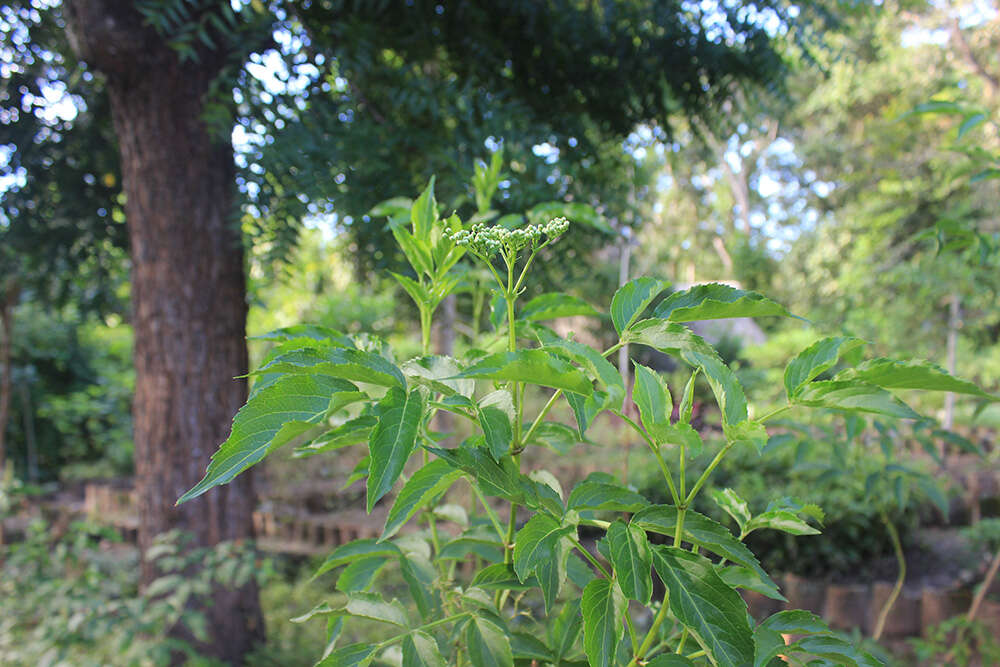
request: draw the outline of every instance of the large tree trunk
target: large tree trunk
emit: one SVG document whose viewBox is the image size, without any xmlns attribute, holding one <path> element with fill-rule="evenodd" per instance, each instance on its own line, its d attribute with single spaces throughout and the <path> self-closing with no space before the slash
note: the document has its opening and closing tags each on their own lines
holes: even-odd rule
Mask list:
<svg viewBox="0 0 1000 667">
<path fill-rule="evenodd" d="M 205 94 L 224 63 L 225 54 L 208 50 L 184 64 L 159 35 L 145 25 L 130 0 L 70 0 L 65 7 L 71 43 L 86 62 L 106 74 L 121 158 L 132 263 L 132 300 L 135 347 L 136 390 L 133 407 L 140 546 L 145 553 L 155 535 L 175 528 L 190 532 L 200 546 L 252 536 L 251 514 L 255 503 L 250 474 L 178 508 L 173 503 L 201 478 L 210 455 L 227 436 L 232 417 L 246 400 L 246 382 L 233 378 L 246 372 L 248 362 L 245 342 L 246 298 L 242 245 L 233 207 L 234 171 L 231 145 L 212 136 L 202 121 Z M 202 649 L 234 665 L 264 633 L 256 586 L 250 585 L 236 591 L 218 590 L 205 610 L 211 641 Z M 144 583 L 157 576 L 151 563 L 143 562 Z"/>
</svg>

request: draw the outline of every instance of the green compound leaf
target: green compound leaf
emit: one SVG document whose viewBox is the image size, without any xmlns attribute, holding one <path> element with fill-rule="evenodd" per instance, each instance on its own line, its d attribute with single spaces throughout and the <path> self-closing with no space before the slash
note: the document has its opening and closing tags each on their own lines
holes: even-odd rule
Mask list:
<svg viewBox="0 0 1000 667">
<path fill-rule="evenodd" d="M 623 342 L 643 344 L 670 355 L 678 356 L 689 365 L 698 369 L 706 376 L 722 412 L 724 425 L 735 425 L 748 419 L 747 402 L 743 389 L 732 370 L 723 362 L 713 347 L 682 324 L 674 323 L 661 319 L 647 319 L 632 325 L 623 337 Z"/>
<path fill-rule="evenodd" d="M 521 318 L 530 321 L 541 321 L 564 317 L 581 316 L 596 316 L 600 313 L 591 305 L 578 297 L 563 293 L 552 292 L 541 295 L 530 300 L 522 309 Z"/>
<path fill-rule="evenodd" d="M 405 636 L 402 645 L 402 667 L 446 667 L 446 663 L 434 638 L 425 632 L 418 631 Z"/>
<path fill-rule="evenodd" d="M 560 357 L 542 349 L 531 349 L 514 352 L 498 353 L 488 356 L 456 376 L 455 378 L 477 378 L 536 384 L 588 396 L 593 390 L 591 382 L 582 372 Z"/>
<path fill-rule="evenodd" d="M 323 375 L 293 375 L 283 377 L 258 392 L 234 417 L 231 434 L 214 454 L 203 479 L 178 499 L 177 504 L 196 498 L 210 489 L 230 481 L 243 471 L 261 461 L 275 449 L 314 428 L 325 418 L 331 405 L 331 398 L 335 393 L 356 391 L 356 387 L 340 379 Z"/>
<path fill-rule="evenodd" d="M 314 574 L 314 578 L 340 566 L 361 560 L 400 557 L 401 551 L 393 543 L 379 542 L 374 539 L 367 538 L 353 541 L 338 547 L 332 552 Z"/>
<path fill-rule="evenodd" d="M 622 616 L 627 607 L 627 602 L 616 582 L 606 579 L 594 579 L 584 589 L 581 601 L 584 631 L 584 649 L 591 667 L 612 667 L 615 663 L 618 645 L 623 635 Z"/>
<path fill-rule="evenodd" d="M 399 601 L 395 599 L 387 603 L 380 595 L 369 593 L 352 593 L 344 607 L 344 612 L 350 616 L 378 621 L 394 625 L 406 629 L 410 624 L 405 609 Z"/>
<path fill-rule="evenodd" d="M 580 511 L 587 510 L 629 512 L 635 512 L 649 505 L 649 501 L 645 499 L 642 495 L 623 486 L 615 480 L 613 476 L 606 473 L 597 472 L 590 475 L 584 480 L 576 485 L 570 494 L 567 504 L 568 509 Z"/>
<path fill-rule="evenodd" d="M 336 589 L 342 592 L 349 593 L 365 591 L 370 588 L 379 572 L 391 559 L 387 557 L 373 557 L 354 561 L 348 564 L 337 578 Z"/>
<path fill-rule="evenodd" d="M 653 278 L 644 276 L 635 279 L 627 283 L 617 290 L 612 300 L 610 311 L 613 323 L 618 334 L 622 335 L 642 314 L 650 304 L 670 285 L 666 282 Z"/>
<path fill-rule="evenodd" d="M 694 663 L 686 657 L 675 654 L 662 654 L 652 659 L 646 663 L 646 667 L 694 667 Z"/>
<path fill-rule="evenodd" d="M 739 496 L 735 491 L 730 488 L 712 490 L 710 494 L 717 505 L 733 518 L 742 531 L 751 519 L 751 514 L 748 503 Z"/>
<path fill-rule="evenodd" d="M 635 375 L 633 391 L 633 399 L 639 411 L 641 421 L 647 432 L 657 443 L 661 443 L 665 440 L 666 432 L 670 427 L 670 419 L 673 409 L 672 398 L 666 382 L 658 373 L 640 364 L 634 362 Z"/>
<path fill-rule="evenodd" d="M 849 337 L 828 337 L 817 341 L 805 349 L 789 362 L 784 373 L 784 382 L 787 395 L 790 401 L 799 393 L 803 386 L 838 363 L 841 356 L 865 344 L 861 339 Z"/>
<path fill-rule="evenodd" d="M 692 510 L 686 510 L 683 530 L 683 539 L 749 569 L 768 587 L 776 588 L 775 583 L 763 569 L 754 554 L 726 528 L 710 518 Z M 642 510 L 635 514 L 632 519 L 633 524 L 647 531 L 669 536 L 675 536 L 678 511 L 676 507 L 668 505 L 655 505 Z"/>
<path fill-rule="evenodd" d="M 650 549 L 644 531 L 637 527 L 617 520 L 608 529 L 606 537 L 610 562 L 613 567 L 615 576 L 624 595 L 645 605 L 649 604 L 652 593 L 652 582 L 651 573 L 652 565 Z"/>
<path fill-rule="evenodd" d="M 415 446 L 420 423 L 423 417 L 423 395 L 418 388 L 407 393 L 395 387 L 389 390 L 378 404 L 379 420 L 371 435 L 369 443 L 370 463 L 367 485 L 367 509 L 370 513 L 376 502 L 389 492 L 401 473 Z"/>
<path fill-rule="evenodd" d="M 476 614 L 466 625 L 465 636 L 469 656 L 473 664 L 479 667 L 513 667 L 513 657 L 511 645 L 505 630 L 492 620 Z"/>
<path fill-rule="evenodd" d="M 847 381 L 859 381 L 889 389 L 914 389 L 950 392 L 971 395 L 1000 402 L 1000 397 L 984 391 L 973 383 L 954 377 L 941 367 L 926 361 L 918 360 L 903 361 L 885 358 L 879 358 L 864 362 L 855 368 L 845 369 L 833 379 Z"/>
<path fill-rule="evenodd" d="M 519 632 L 514 632 L 510 637 L 513 655 L 516 660 L 528 660 L 537 661 L 541 663 L 549 663 L 553 662 L 553 654 L 543 642 L 531 635 Z"/>
<path fill-rule="evenodd" d="M 752 663 L 755 653 L 752 632 L 747 619 L 747 607 L 740 595 L 720 578 L 713 565 L 708 559 L 675 547 L 659 545 L 652 547 L 653 566 L 667 588 L 670 609 L 678 620 L 696 636 L 718 665 L 744 665 Z"/>
<path fill-rule="evenodd" d="M 772 509 L 754 517 L 746 525 L 744 530 L 748 534 L 753 531 L 762 528 L 768 528 L 799 536 L 821 534 L 819 530 L 811 526 L 792 511 L 780 509 Z"/>
<path fill-rule="evenodd" d="M 570 655 L 580 634 L 583 621 L 580 608 L 580 602 L 577 598 L 567 601 L 559 613 L 548 627 L 548 634 L 549 644 L 552 648 L 556 663 Z"/>
<path fill-rule="evenodd" d="M 392 507 L 389 512 L 380 541 L 385 540 L 394 535 L 418 511 L 444 492 L 464 474 L 445 461 L 438 459 L 428 463 L 410 477 L 398 494 Z"/>
<path fill-rule="evenodd" d="M 495 563 L 478 571 L 470 585 L 489 590 L 502 589 L 513 590 L 526 590 L 539 586 L 537 578 L 528 576 L 522 583 L 511 564 Z"/>
<path fill-rule="evenodd" d="M 545 328 L 539 327 L 535 329 L 541 342 L 547 348 L 554 348 L 561 354 L 565 355 L 572 361 L 578 364 L 603 386 L 607 393 L 606 400 L 601 404 L 602 408 L 620 409 L 625 395 L 625 388 L 620 372 L 596 350 L 585 344 L 559 337 Z"/>
<path fill-rule="evenodd" d="M 753 591 L 775 600 L 786 601 L 775 583 L 770 580 L 764 582 L 756 572 L 748 568 L 740 566 L 729 566 L 727 567 L 717 568 L 720 576 L 726 584 L 734 588 L 741 588 Z"/>
<path fill-rule="evenodd" d="M 380 355 L 369 351 L 345 348 L 334 348 L 330 349 L 305 349 L 280 355 L 251 374 L 255 376 L 274 373 L 324 375 L 354 382 L 359 382 L 388 387 L 406 388 L 405 378 L 399 368 Z"/>
<path fill-rule="evenodd" d="M 849 381 L 817 381 L 806 384 L 792 399 L 793 403 L 806 406 L 885 415 L 905 419 L 921 419 L 920 415 L 891 393 L 880 387 L 853 380 Z"/>
<path fill-rule="evenodd" d="M 435 179 L 433 175 L 421 195 L 414 201 L 410 211 L 410 218 L 414 235 L 418 239 L 425 242 L 430 240 L 431 231 L 438 218 L 437 204 L 434 194 L 434 183 Z"/>
<path fill-rule="evenodd" d="M 654 312 L 655 317 L 666 319 L 675 322 L 685 322 L 731 318 L 774 316 L 794 317 L 784 307 L 756 292 L 742 290 L 718 283 L 711 283 L 694 286 L 687 290 L 673 293 L 661 302 Z"/>
</svg>

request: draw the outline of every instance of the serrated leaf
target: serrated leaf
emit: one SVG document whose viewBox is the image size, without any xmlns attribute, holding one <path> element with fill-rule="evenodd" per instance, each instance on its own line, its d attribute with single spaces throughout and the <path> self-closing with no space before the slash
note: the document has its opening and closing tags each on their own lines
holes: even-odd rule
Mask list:
<svg viewBox="0 0 1000 667">
<path fill-rule="evenodd" d="M 560 544 L 563 538 L 576 532 L 575 526 L 565 526 L 547 515 L 536 514 L 516 534 L 513 555 L 514 570 L 523 583 L 531 573 L 536 575 L 548 608 L 553 603 L 565 577 L 564 554 Z"/>
<path fill-rule="evenodd" d="M 339 575 L 336 584 L 337 590 L 347 593 L 361 592 L 369 589 L 378 573 L 392 558 L 384 557 L 370 557 L 350 562 Z"/>
<path fill-rule="evenodd" d="M 924 360 L 911 360 L 903 361 L 885 358 L 879 358 L 867 361 L 854 368 L 846 369 L 838 374 L 833 380 L 858 381 L 888 389 L 915 389 L 948 392 L 971 395 L 1000 402 L 1000 397 L 984 391 L 973 383 L 954 377 L 941 367 Z"/>
<path fill-rule="evenodd" d="M 489 590 L 498 589 L 505 590 L 526 590 L 539 586 L 537 578 L 530 576 L 521 581 L 515 572 L 512 564 L 495 563 L 478 571 L 470 585 Z"/>
<path fill-rule="evenodd" d="M 275 373 L 323 375 L 353 382 L 359 382 L 388 387 L 406 388 L 405 379 L 400 369 L 380 355 L 369 351 L 346 348 L 333 348 L 329 349 L 305 349 L 280 355 L 250 375 L 256 375 Z"/>
<path fill-rule="evenodd" d="M 673 409 L 672 398 L 666 382 L 658 373 L 636 362 L 633 362 L 635 373 L 632 397 L 639 411 L 640 419 L 648 434 L 658 443 L 663 443 L 665 436 L 665 432 L 670 426 L 670 419 Z"/>
<path fill-rule="evenodd" d="M 651 277 L 643 276 L 630 281 L 617 290 L 612 300 L 610 311 L 612 320 L 616 330 L 620 335 L 641 316 L 646 309 L 670 284 Z"/>
<path fill-rule="evenodd" d="M 400 560 L 400 572 L 417 607 L 418 611 L 424 619 L 440 612 L 440 596 L 435 587 L 435 581 L 438 573 L 429 559 L 429 553 L 425 554 L 414 551 L 405 551 L 403 556 Z"/>
<path fill-rule="evenodd" d="M 762 528 L 767 528 L 799 536 L 820 534 L 820 531 L 811 526 L 792 512 L 785 510 L 770 510 L 754 517 L 747 525 L 744 531 L 748 534 L 753 531 Z"/>
<path fill-rule="evenodd" d="M 543 294 L 530 300 L 523 308 L 520 315 L 522 319 L 530 321 L 541 321 L 564 317 L 581 316 L 596 316 L 600 313 L 592 306 L 578 297 L 563 293 L 555 292 Z"/>
<path fill-rule="evenodd" d="M 657 656 L 645 663 L 645 667 L 694 667 L 694 663 L 686 657 L 677 654 L 665 653 Z"/>
<path fill-rule="evenodd" d="M 429 241 L 431 231 L 438 218 L 437 205 L 434 193 L 434 184 L 435 178 L 432 176 L 424 190 L 414 202 L 410 210 L 410 216 L 414 235 L 418 240 Z"/>
<path fill-rule="evenodd" d="M 177 505 L 195 498 L 216 486 L 227 483 L 243 471 L 264 459 L 270 452 L 312 428 L 325 417 L 330 406 L 332 393 L 357 389 L 341 379 L 320 375 L 302 376 L 294 375 L 281 378 L 255 395 L 234 417 L 231 434 L 215 453 L 202 480 L 178 499 Z"/>
<path fill-rule="evenodd" d="M 494 406 L 479 407 L 478 414 L 479 421 L 488 449 L 495 459 L 499 459 L 510 452 L 510 447 L 513 440 L 513 428 L 506 412 Z"/>
<path fill-rule="evenodd" d="M 779 601 L 786 601 L 785 597 L 781 594 L 776 584 L 770 579 L 764 582 L 756 572 L 748 568 L 740 566 L 729 566 L 727 567 L 717 568 L 720 576 L 727 585 L 734 588 L 742 588 L 753 591 Z"/>
<path fill-rule="evenodd" d="M 547 447 L 560 454 L 566 455 L 573 446 L 580 442 L 577 431 L 563 424 L 556 422 L 545 421 L 538 425 L 530 440 L 527 444 L 539 444 Z"/>
<path fill-rule="evenodd" d="M 407 635 L 404 639 L 402 645 L 402 667 L 446 667 L 446 663 L 437 643 L 431 635 L 421 631 L 417 631 Z"/>
<path fill-rule="evenodd" d="M 349 596 L 343 610 L 350 616 L 369 619 L 407 628 L 409 623 L 405 609 L 399 601 L 394 599 L 390 602 L 384 601 L 380 595 L 368 593 L 354 593 Z"/>
<path fill-rule="evenodd" d="M 531 635 L 519 632 L 513 632 L 510 637 L 513 656 L 515 660 L 529 660 L 549 663 L 553 661 L 553 654 L 543 642 Z"/>
<path fill-rule="evenodd" d="M 496 533 L 484 526 L 473 528 L 444 544 L 437 556 L 437 560 L 457 560 L 465 558 L 468 554 L 472 553 L 489 562 L 495 562 L 503 559 L 503 545 L 497 538 Z"/>
<path fill-rule="evenodd" d="M 429 502 L 443 493 L 462 476 L 462 472 L 455 469 L 445 461 L 439 459 L 430 462 L 414 473 L 399 492 L 387 517 L 385 526 L 380 540 L 386 540 L 397 532 L 412 516 Z"/>
<path fill-rule="evenodd" d="M 496 622 L 476 614 L 466 625 L 465 635 L 469 656 L 473 664 L 479 667 L 513 667 L 513 656 L 510 642 L 506 633 Z"/>
<path fill-rule="evenodd" d="M 709 560 L 676 547 L 660 545 L 652 547 L 653 566 L 667 588 L 670 609 L 678 620 L 696 634 L 717 665 L 743 665 L 752 663 L 754 656 L 752 632 L 747 619 L 747 607 L 740 595 L 722 580 Z"/>
<path fill-rule="evenodd" d="M 849 337 L 828 337 L 817 341 L 805 349 L 789 362 L 784 373 L 784 381 L 786 392 L 789 400 L 793 399 L 803 386 L 838 363 L 841 356 L 865 344 L 861 339 Z"/>
<path fill-rule="evenodd" d="M 581 608 L 584 630 L 584 649 L 591 667 L 612 667 L 615 663 L 618 645 L 622 638 L 623 632 L 622 616 L 627 607 L 627 602 L 615 582 L 607 579 L 594 579 L 585 587 L 581 600 Z"/>
<path fill-rule="evenodd" d="M 407 393 L 397 388 L 391 388 L 378 404 L 379 412 L 378 423 L 372 432 L 369 443 L 370 461 L 367 485 L 367 510 L 369 514 L 377 501 L 390 491 L 398 478 L 415 447 L 419 426 L 423 416 L 423 397 L 419 389 L 415 389 Z"/>
<path fill-rule="evenodd" d="M 650 504 L 642 495 L 624 487 L 611 476 L 605 473 L 593 473 L 584 480 L 576 485 L 571 492 L 567 502 L 567 508 L 578 511 L 587 510 L 635 512 Z"/>
<path fill-rule="evenodd" d="M 737 424 L 747 419 L 747 401 L 741 385 L 732 371 L 721 359 L 713 347 L 682 324 L 672 323 L 662 319 L 647 319 L 634 324 L 623 337 L 623 342 L 643 344 L 665 353 L 680 357 L 685 362 L 701 371 L 709 382 L 723 415 L 723 424 Z"/>
<path fill-rule="evenodd" d="M 849 381 L 814 381 L 805 385 L 792 400 L 796 404 L 807 406 L 877 414 L 906 419 L 920 419 L 920 415 L 892 394 L 880 387 L 853 380 Z"/>
<path fill-rule="evenodd" d="M 595 417 L 604 409 L 605 399 L 606 395 L 602 391 L 595 390 L 591 396 L 586 396 L 570 393 L 564 395 L 574 413 L 580 438 L 583 439 L 588 428 L 592 424 Z"/>
<path fill-rule="evenodd" d="M 552 648 L 555 660 L 557 664 L 571 652 L 580 634 L 583 621 L 581 613 L 579 600 L 573 599 L 566 602 L 558 614 L 548 627 L 548 634 L 549 644 Z"/>
<path fill-rule="evenodd" d="M 652 593 L 652 581 L 651 574 L 652 564 L 649 546 L 644 532 L 638 527 L 617 520 L 611 524 L 607 531 L 607 542 L 609 559 L 613 567 L 615 576 L 623 593 L 627 598 L 635 600 L 644 605 L 649 605 Z"/>
<path fill-rule="evenodd" d="M 374 539 L 367 538 L 353 541 L 338 547 L 331 553 L 317 570 L 313 577 L 317 577 L 328 571 L 360 559 L 391 557 L 398 557 L 402 552 L 392 543 L 379 542 Z"/>
<path fill-rule="evenodd" d="M 744 500 L 733 490 L 729 488 L 712 490 L 711 495 L 716 504 L 734 519 L 742 531 L 751 518 L 751 515 L 748 503 Z"/>
<path fill-rule="evenodd" d="M 331 345 L 338 345 L 344 347 L 355 347 L 351 339 L 339 331 L 326 327 L 310 324 L 299 324 L 270 331 L 264 334 L 248 337 L 248 340 L 254 340 L 282 342 L 304 339 L 321 342 Z"/>
<path fill-rule="evenodd" d="M 370 643 L 357 643 L 335 650 L 317 664 L 316 667 L 365 667 L 371 663 L 375 653 L 375 645 Z"/>
<path fill-rule="evenodd" d="M 456 395 L 468 398 L 473 397 L 475 390 L 475 380 L 459 380 L 449 379 L 461 371 L 458 364 L 452 357 L 437 355 L 429 355 L 411 360 L 402 365 L 402 372 L 416 384 L 421 384 L 447 397 Z"/>
<path fill-rule="evenodd" d="M 683 539 L 751 570 L 767 585 L 776 586 L 768 574 L 764 571 L 755 555 L 726 528 L 708 517 L 690 509 L 686 511 L 683 529 Z M 668 505 L 654 505 L 641 510 L 633 516 L 632 523 L 644 530 L 670 536 L 675 536 L 678 511 L 676 507 Z"/>
<path fill-rule="evenodd" d="M 675 322 L 683 322 L 746 317 L 781 316 L 788 317 L 793 316 L 784 307 L 758 293 L 739 289 L 719 283 L 709 283 L 694 286 L 685 291 L 673 293 L 661 302 L 654 312 L 655 317 L 666 319 Z"/>
<path fill-rule="evenodd" d="M 601 353 L 587 345 L 574 341 L 564 339 L 542 328 L 535 328 L 544 347 L 555 348 L 574 362 L 578 364 L 603 386 L 606 392 L 606 400 L 601 404 L 602 408 L 620 409 L 624 400 L 625 390 L 621 374 Z"/>
<path fill-rule="evenodd" d="M 543 349 L 528 349 L 515 352 L 496 353 L 481 360 L 454 378 L 478 378 L 535 384 L 585 395 L 591 394 L 593 388 L 591 382 L 583 373 L 561 358 Z"/>
<path fill-rule="evenodd" d="M 768 435 L 766 429 L 762 423 L 751 420 L 746 420 L 735 424 L 724 424 L 724 433 L 727 441 L 735 445 L 744 444 L 748 444 L 754 447 L 758 454 L 763 452 L 768 440 Z"/>
</svg>

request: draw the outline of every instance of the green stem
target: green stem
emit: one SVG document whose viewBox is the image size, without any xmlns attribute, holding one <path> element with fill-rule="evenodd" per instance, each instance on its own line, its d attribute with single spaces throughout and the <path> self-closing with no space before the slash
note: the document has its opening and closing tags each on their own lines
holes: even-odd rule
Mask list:
<svg viewBox="0 0 1000 667">
<path fill-rule="evenodd" d="M 554 405 L 556 401 L 562 394 L 562 389 L 557 389 L 540 411 L 530 427 L 523 437 L 523 442 L 527 443 L 536 430 L 540 425 L 543 419 L 548 413 Z"/>
<path fill-rule="evenodd" d="M 897 578 L 888 598 L 879 613 L 873 633 L 872 639 L 878 641 L 882 635 L 887 618 L 901 591 L 906 577 L 906 562 L 900 539 L 896 528 L 885 512 L 881 512 L 880 516 L 889 534 L 897 561 L 899 569 Z"/>
<path fill-rule="evenodd" d="M 457 614 L 433 621 L 389 638 L 375 645 L 375 652 L 405 638 L 407 636 L 415 632 L 421 631 L 425 631 L 437 626 L 453 622 L 472 615 L 470 611 Z"/>
<path fill-rule="evenodd" d="M 613 578 L 611 574 L 586 548 L 582 546 L 579 541 L 571 537 L 570 539 L 576 549 L 580 551 L 587 559 L 605 578 L 609 579 Z"/>
<path fill-rule="evenodd" d="M 587 519 L 581 518 L 579 522 L 580 525 L 585 525 L 600 528 L 606 531 L 610 526 L 611 522 L 601 520 L 593 519 Z"/>
<path fill-rule="evenodd" d="M 686 507 L 678 507 L 678 514 L 676 524 L 673 546 L 679 548 L 682 541 L 683 530 L 686 512 Z"/>
<path fill-rule="evenodd" d="M 721 449 L 694 485 L 684 502 L 685 507 L 689 506 L 706 481 L 728 451 L 732 448 L 734 443 L 729 442 Z"/>
<path fill-rule="evenodd" d="M 628 663 L 627 667 L 637 667 L 639 660 L 642 660 L 652 644 L 666 616 L 668 609 L 668 595 L 665 593 L 662 605 L 651 625 L 638 649 L 633 656 L 632 660 Z"/>
<path fill-rule="evenodd" d="M 493 509 L 488 503 L 486 499 L 474 481 L 470 479 L 469 484 L 473 492 L 486 512 L 500 540 L 504 540 L 505 534 L 500 521 L 499 517 Z"/>
<path fill-rule="evenodd" d="M 432 313 L 426 304 L 422 303 L 419 306 L 419 310 L 421 326 L 422 346 L 422 355 L 425 356 L 430 353 Z"/>
<path fill-rule="evenodd" d="M 656 458 L 668 487 L 670 493 L 675 505 L 679 507 L 681 502 L 668 467 L 659 450 L 658 445 L 646 434 L 644 430 L 624 413 L 615 413 L 635 430 L 645 441 Z"/>
<path fill-rule="evenodd" d="M 625 620 L 629 635 L 633 653 L 635 655 L 638 651 L 638 642 L 635 627 L 630 615 L 630 612 L 626 604 L 624 615 Z"/>
<path fill-rule="evenodd" d="M 755 421 L 763 423 L 795 407 L 791 405 L 786 405 L 775 409 Z"/>
<path fill-rule="evenodd" d="M 676 651 L 677 654 L 682 654 L 685 643 L 688 636 L 688 629 L 685 627 L 682 632 Z"/>
</svg>

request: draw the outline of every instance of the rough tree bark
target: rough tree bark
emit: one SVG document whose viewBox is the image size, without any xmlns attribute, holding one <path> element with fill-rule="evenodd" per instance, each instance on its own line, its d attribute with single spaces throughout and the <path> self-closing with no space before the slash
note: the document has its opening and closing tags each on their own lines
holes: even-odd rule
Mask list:
<svg viewBox="0 0 1000 667">
<path fill-rule="evenodd" d="M 246 372 L 248 361 L 245 341 L 246 301 L 243 251 L 233 208 L 234 170 L 231 146 L 211 135 L 201 120 L 205 95 L 224 63 L 226 54 L 205 49 L 196 60 L 185 62 L 142 19 L 131 0 L 68 0 L 64 8 L 70 43 L 83 60 L 106 76 L 120 152 L 132 264 L 132 295 L 136 389 L 133 407 L 140 546 L 145 553 L 155 535 L 175 528 L 191 533 L 199 546 L 252 537 L 253 476 L 246 473 L 230 484 L 178 508 L 174 501 L 201 478 L 210 455 L 227 436 L 232 417 L 246 399 L 246 382 L 232 379 Z M 230 664 L 239 664 L 252 645 L 263 637 L 263 622 L 255 584 L 236 591 L 217 590 L 206 610 L 210 638 L 204 650 Z M 156 575 L 153 565 L 144 561 L 142 576 L 146 584 Z"/>
</svg>

